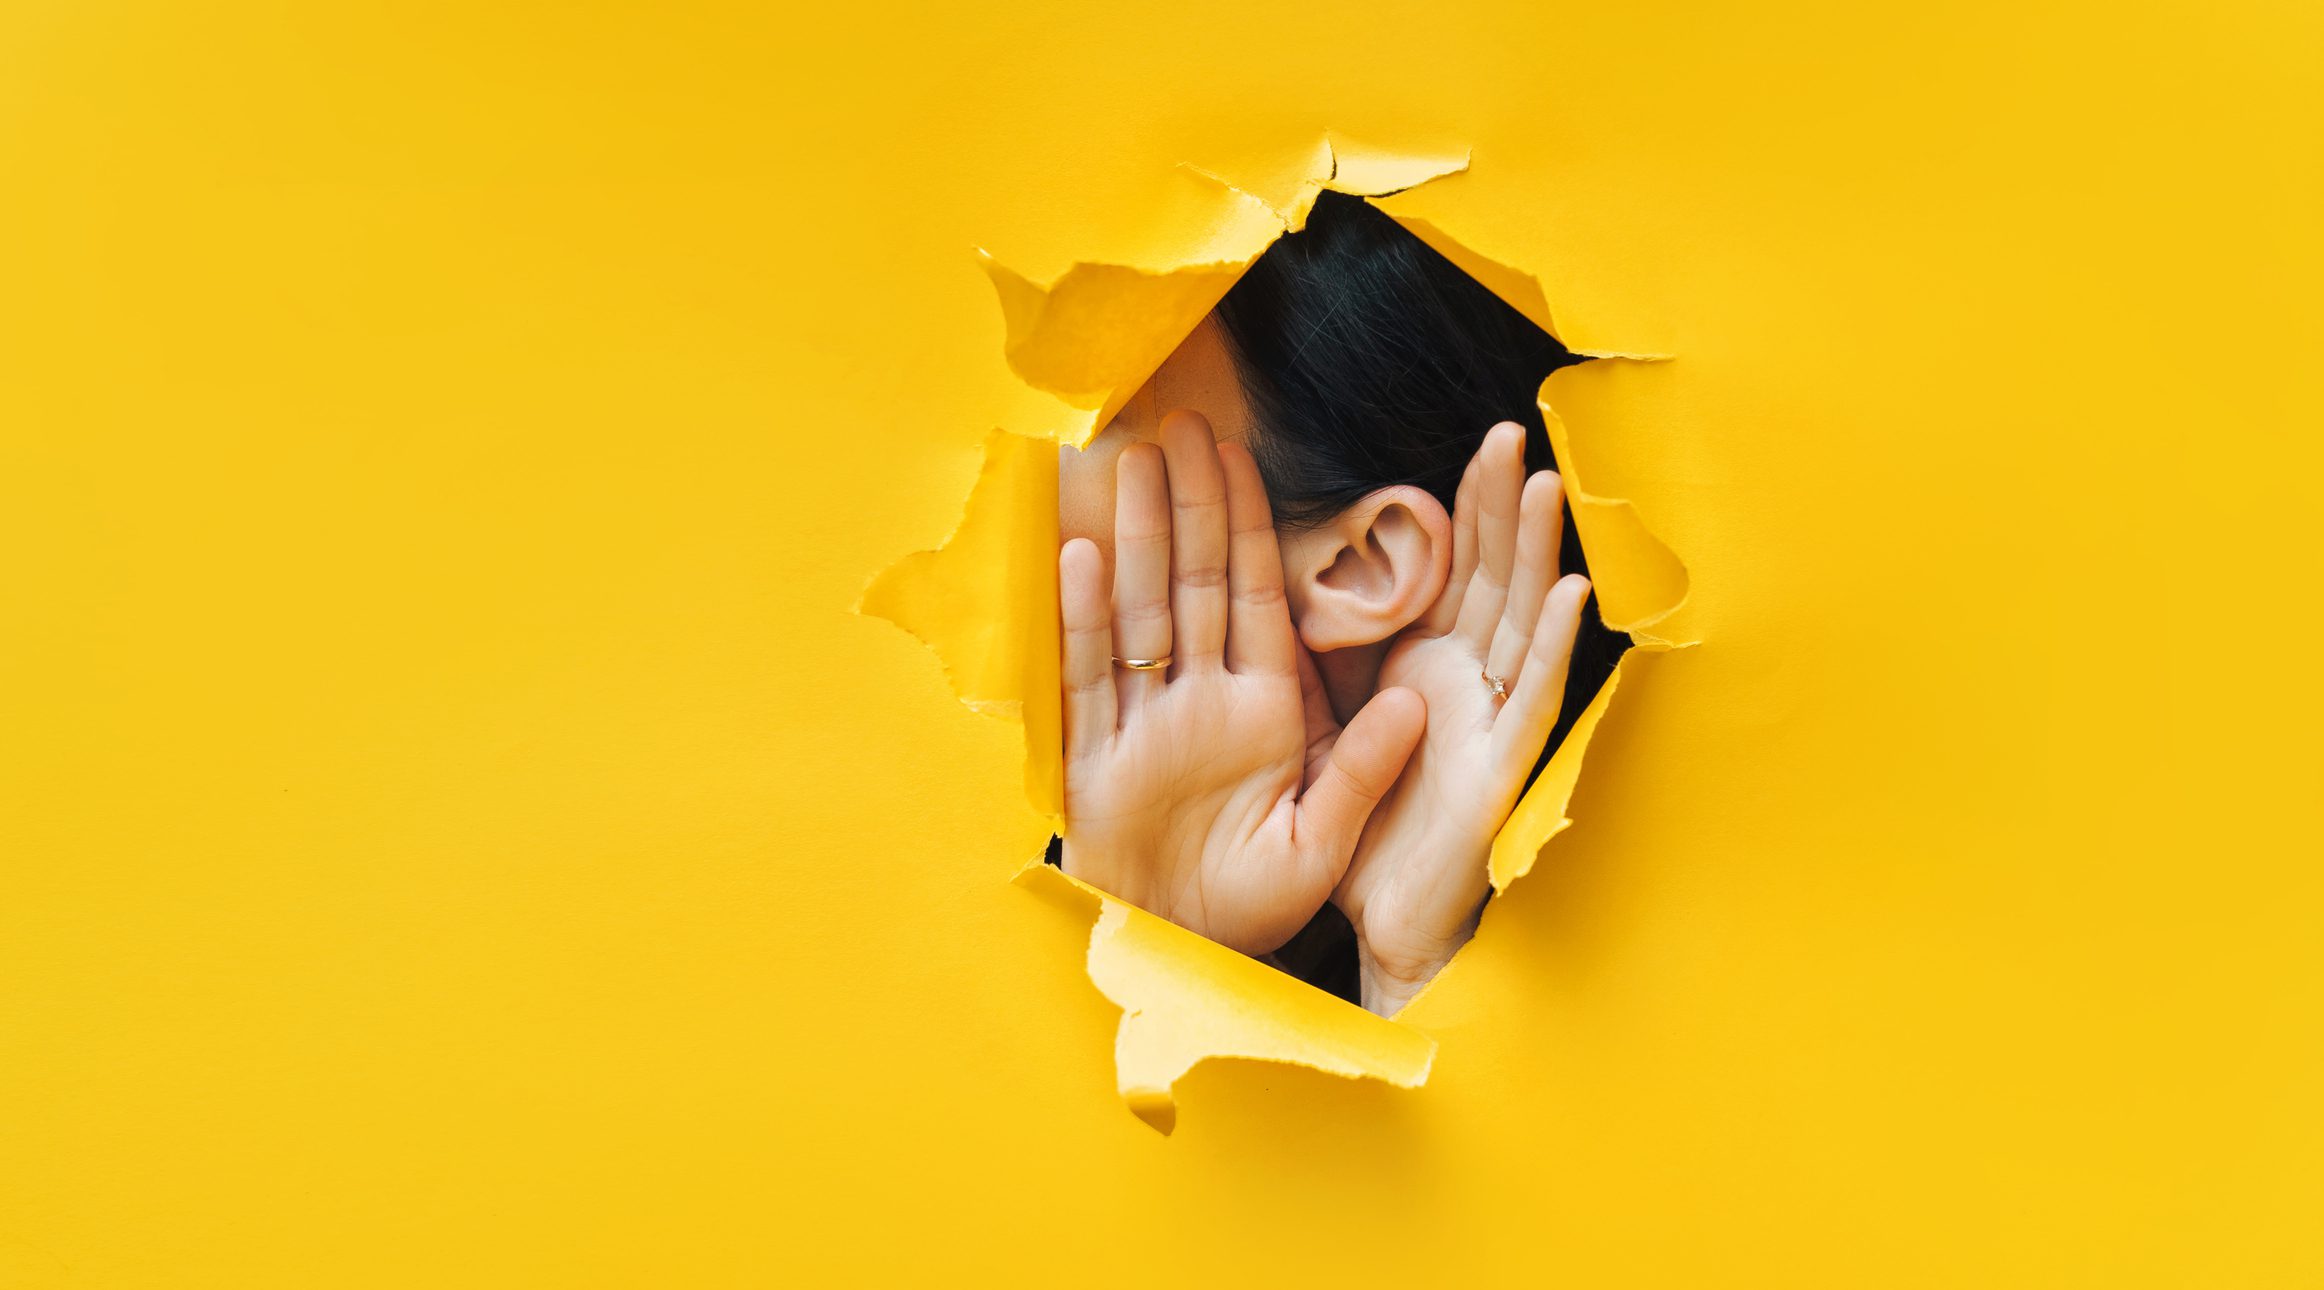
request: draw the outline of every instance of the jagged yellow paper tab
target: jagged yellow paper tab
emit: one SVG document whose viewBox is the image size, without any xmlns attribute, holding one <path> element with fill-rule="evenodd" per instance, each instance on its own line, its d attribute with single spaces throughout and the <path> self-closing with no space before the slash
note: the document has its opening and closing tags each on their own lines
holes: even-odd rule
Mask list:
<svg viewBox="0 0 2324 1290">
<path fill-rule="evenodd" d="M 996 430 L 985 439 L 983 466 L 955 530 L 940 548 L 907 556 L 873 580 L 857 611 L 888 619 L 935 651 L 959 700 L 980 713 L 1021 723 L 1025 731 L 1027 792 L 1036 811 L 1055 820 L 1062 815 L 1062 738 L 1059 660 L 1055 632 L 1043 629 L 1057 618 L 1055 555 L 1059 544 L 1056 446 L 1050 442 Z"/>
<path fill-rule="evenodd" d="M 1456 153 L 1380 149 L 1328 134 L 1307 152 L 1248 173 L 1222 174 L 1195 166 L 1188 169 L 1266 206 L 1281 224 L 1283 233 L 1300 231 L 1320 194 L 1326 191 L 1369 198 L 1390 196 L 1467 169 L 1470 158 L 1465 147 Z"/>
<path fill-rule="evenodd" d="M 1026 881 L 1067 885 L 1097 902 L 1098 912 L 1090 937 L 1087 966 L 1091 981 L 1124 1012 L 1116 1037 L 1117 1088 L 1132 1112 L 1166 1135 L 1175 1125 L 1174 1085 L 1198 1063 L 1215 1058 L 1245 1058 L 1294 1064 L 1345 1077 L 1371 1077 L 1408 1089 L 1425 1082 L 1437 1045 L 1423 1032 L 1377 1015 L 1040 864 L 1025 870 Z"/>
<path fill-rule="evenodd" d="M 1665 648 L 1694 644 L 1694 640 L 1656 629 L 1684 606 L 1690 587 L 1686 568 L 1669 547 L 1650 531 L 1629 500 L 1595 495 L 1586 490 L 1577 467 L 1569 428 L 1550 400 L 1554 389 L 1583 369 L 1572 366 L 1550 374 L 1539 402 L 1577 529 L 1588 554 L 1601 615 L 1610 628 L 1630 634 L 1646 646 Z M 1624 357 L 1606 357 L 1600 362 L 1632 362 Z"/>
<path fill-rule="evenodd" d="M 1527 873 L 1547 842 L 1573 822 L 1564 814 L 1579 778 L 1590 740 L 1613 699 L 1622 678 L 1622 665 L 1618 664 L 1528 789 L 1494 840 L 1489 860 L 1489 878 L 1496 894 Z"/>
</svg>

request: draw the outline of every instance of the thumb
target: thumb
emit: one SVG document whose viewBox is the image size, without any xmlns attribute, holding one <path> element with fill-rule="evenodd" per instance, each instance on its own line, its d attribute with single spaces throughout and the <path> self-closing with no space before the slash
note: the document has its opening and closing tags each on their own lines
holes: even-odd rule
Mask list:
<svg viewBox="0 0 2324 1290">
<path fill-rule="evenodd" d="M 1304 785 L 1313 783 L 1323 766 L 1323 760 L 1341 731 L 1333 716 L 1316 664 L 1304 643 L 1294 641 L 1296 670 L 1302 694 L 1306 758 L 1302 768 Z"/>
<path fill-rule="evenodd" d="M 1369 815 L 1402 772 L 1422 736 L 1427 708 L 1418 692 L 1398 687 L 1379 691 L 1349 723 L 1334 744 L 1328 760 L 1301 799 L 1296 833 L 1303 861 L 1328 864 L 1333 884 L 1346 869 Z"/>
</svg>

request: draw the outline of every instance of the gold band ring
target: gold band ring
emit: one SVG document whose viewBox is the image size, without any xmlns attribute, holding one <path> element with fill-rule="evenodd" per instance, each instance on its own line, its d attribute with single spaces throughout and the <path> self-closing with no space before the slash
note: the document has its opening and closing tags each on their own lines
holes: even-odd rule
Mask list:
<svg viewBox="0 0 2324 1290">
<path fill-rule="evenodd" d="M 1158 659 L 1126 659 L 1115 656 L 1112 660 L 1115 665 L 1134 671 L 1149 671 L 1167 668 L 1172 663 L 1172 658 L 1166 655 Z"/>
<path fill-rule="evenodd" d="M 1490 687 L 1493 698 L 1497 701 L 1505 701 L 1508 697 L 1508 688 L 1504 678 L 1480 671 L 1480 675 L 1483 681 Z"/>
</svg>

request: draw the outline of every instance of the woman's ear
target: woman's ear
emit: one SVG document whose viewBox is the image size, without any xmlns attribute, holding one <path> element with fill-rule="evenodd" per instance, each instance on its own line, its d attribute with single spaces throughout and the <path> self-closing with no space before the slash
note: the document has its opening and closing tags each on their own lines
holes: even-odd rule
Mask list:
<svg viewBox="0 0 2324 1290">
<path fill-rule="evenodd" d="M 1422 616 L 1442 594 L 1450 570 L 1452 525 L 1442 505 L 1425 490 L 1404 484 L 1378 490 L 1318 527 L 1283 533 L 1281 542 L 1286 591 L 1295 625 L 1309 650 L 1322 652 L 1384 641 Z"/>
</svg>

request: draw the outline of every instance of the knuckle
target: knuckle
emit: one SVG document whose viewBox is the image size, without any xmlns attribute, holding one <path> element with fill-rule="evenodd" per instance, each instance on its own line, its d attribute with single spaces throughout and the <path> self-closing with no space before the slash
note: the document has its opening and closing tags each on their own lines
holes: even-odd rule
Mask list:
<svg viewBox="0 0 2324 1290">
<path fill-rule="evenodd" d="M 1363 800 L 1371 800 L 1377 798 L 1383 790 L 1374 788 L 1344 763 L 1335 759 L 1330 765 L 1329 771 L 1343 789 Z"/>
<path fill-rule="evenodd" d="M 1235 588 L 1235 601 L 1238 606 L 1256 609 L 1265 609 L 1286 603 L 1286 593 L 1282 583 L 1274 581 L 1243 584 Z"/>
</svg>

